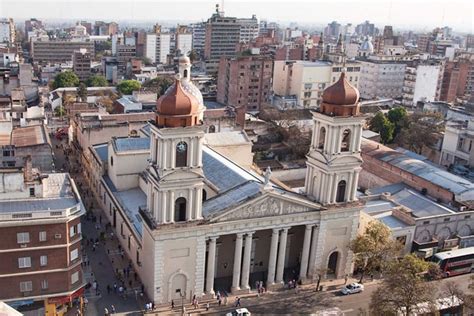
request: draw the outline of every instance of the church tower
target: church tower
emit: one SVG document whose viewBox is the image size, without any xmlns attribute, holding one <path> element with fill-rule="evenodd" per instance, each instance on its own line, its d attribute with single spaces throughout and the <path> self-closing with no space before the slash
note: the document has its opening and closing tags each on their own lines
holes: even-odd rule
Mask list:
<svg viewBox="0 0 474 316">
<path fill-rule="evenodd" d="M 147 209 L 150 214 L 157 224 L 171 223 L 198 220 L 202 218 L 202 195 L 204 183 L 204 178 L 202 168 L 202 151 L 204 132 L 202 124 L 204 108 L 202 96 L 199 90 L 190 80 L 190 72 L 191 64 L 188 57 L 180 57 L 179 62 L 179 72 L 174 84 L 157 100 L 155 124 L 151 125 L 151 143 L 150 164 L 147 170 Z"/>
<path fill-rule="evenodd" d="M 362 162 L 360 151 L 361 143 L 361 136 L 364 117 L 359 114 L 359 91 L 349 83 L 342 72 L 339 80 L 323 92 L 322 101 L 319 111 L 313 112 L 314 125 L 310 150 L 307 156 L 307 169 L 305 183 L 305 193 L 312 199 L 322 204 L 331 204 L 355 201 L 359 174 Z"/>
</svg>

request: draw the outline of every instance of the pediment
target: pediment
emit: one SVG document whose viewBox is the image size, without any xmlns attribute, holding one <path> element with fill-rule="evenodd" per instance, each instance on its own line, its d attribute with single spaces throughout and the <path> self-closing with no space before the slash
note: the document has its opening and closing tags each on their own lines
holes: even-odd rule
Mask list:
<svg viewBox="0 0 474 316">
<path fill-rule="evenodd" d="M 278 193 L 267 194 L 251 200 L 242 205 L 240 205 L 215 216 L 211 221 L 216 222 L 220 222 L 262 218 L 302 213 L 313 212 L 321 209 L 321 206 L 303 198 L 294 199 L 290 196 L 279 196 Z"/>
</svg>

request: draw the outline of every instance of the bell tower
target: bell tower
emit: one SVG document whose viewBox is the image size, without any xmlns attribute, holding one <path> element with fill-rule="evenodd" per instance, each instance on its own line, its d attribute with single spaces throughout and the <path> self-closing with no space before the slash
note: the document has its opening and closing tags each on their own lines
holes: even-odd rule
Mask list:
<svg viewBox="0 0 474 316">
<path fill-rule="evenodd" d="M 199 89 L 190 82 L 190 62 L 188 57 L 181 57 L 179 61 L 179 73 L 175 82 L 157 101 L 155 124 L 151 125 L 151 143 L 150 164 L 147 170 L 147 210 L 157 223 L 162 224 L 198 220 L 202 218 L 202 193 L 204 185 L 204 178 L 202 168 L 202 150 L 204 134 L 204 128 L 202 124 L 202 118 L 204 107 Z"/>
<path fill-rule="evenodd" d="M 358 180 L 362 162 L 360 151 L 362 129 L 364 118 L 359 112 L 359 91 L 349 83 L 343 71 L 339 80 L 323 92 L 322 103 L 319 110 L 312 113 L 314 125 L 310 150 L 307 156 L 307 168 L 305 182 L 305 192 L 312 199 L 322 204 L 332 204 L 356 201 L 356 195 Z"/>
</svg>

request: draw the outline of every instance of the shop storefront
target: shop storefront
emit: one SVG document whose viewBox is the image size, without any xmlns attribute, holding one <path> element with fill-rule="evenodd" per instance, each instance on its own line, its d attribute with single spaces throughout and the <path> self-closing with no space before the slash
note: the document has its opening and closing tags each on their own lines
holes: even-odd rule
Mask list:
<svg viewBox="0 0 474 316">
<path fill-rule="evenodd" d="M 82 288 L 70 295 L 57 297 L 45 299 L 45 315 L 50 316 L 62 316 L 71 308 L 76 304 L 77 304 L 82 312 L 83 308 L 83 300 L 84 288 Z"/>
</svg>

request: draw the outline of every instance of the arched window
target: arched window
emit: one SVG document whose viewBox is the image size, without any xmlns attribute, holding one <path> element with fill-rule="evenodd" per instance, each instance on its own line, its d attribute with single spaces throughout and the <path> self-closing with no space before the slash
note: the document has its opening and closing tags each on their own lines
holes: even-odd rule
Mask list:
<svg viewBox="0 0 474 316">
<path fill-rule="evenodd" d="M 207 193 L 206 190 L 203 189 L 202 196 L 202 200 L 203 202 L 206 201 L 207 197 Z"/>
<path fill-rule="evenodd" d="M 174 221 L 177 222 L 186 221 L 186 205 L 187 203 L 185 198 L 183 197 L 179 197 L 181 198 L 176 199 L 175 203 L 174 216 Z"/>
<path fill-rule="evenodd" d="M 187 165 L 187 143 L 183 141 L 181 142 L 179 142 L 176 147 L 176 167 L 186 167 Z"/>
<path fill-rule="evenodd" d="M 214 125 L 211 125 L 209 128 L 209 133 L 215 133 L 216 131 L 216 129 Z"/>
<path fill-rule="evenodd" d="M 188 77 L 188 71 L 189 70 L 185 69 L 183 74 L 185 79 L 186 78 Z"/>
<path fill-rule="evenodd" d="M 113 165 L 113 156 L 110 157 L 110 163 L 112 167 Z"/>
<path fill-rule="evenodd" d="M 323 127 L 321 127 L 319 135 L 318 145 L 318 149 L 324 149 L 325 139 L 326 133 L 326 129 Z"/>
<path fill-rule="evenodd" d="M 345 200 L 346 182 L 347 181 L 343 180 L 339 182 L 337 187 L 336 202 L 344 202 Z"/>
<path fill-rule="evenodd" d="M 341 148 L 341 152 L 345 152 L 349 151 L 350 147 L 351 136 L 351 132 L 349 129 L 345 129 L 342 136 Z"/>
</svg>

